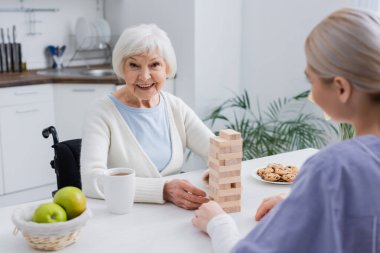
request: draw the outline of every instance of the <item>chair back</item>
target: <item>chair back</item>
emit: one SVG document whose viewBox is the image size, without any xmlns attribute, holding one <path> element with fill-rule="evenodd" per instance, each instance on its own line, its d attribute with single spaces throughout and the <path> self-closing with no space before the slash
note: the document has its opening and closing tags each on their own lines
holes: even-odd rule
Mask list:
<svg viewBox="0 0 380 253">
<path fill-rule="evenodd" d="M 55 152 L 54 158 L 50 163 L 51 167 L 55 170 L 57 181 L 57 186 L 58 190 L 66 186 L 74 186 L 81 189 L 80 161 L 81 143 L 81 139 L 75 139 L 59 142 L 58 134 L 54 126 L 50 126 L 42 130 L 42 136 L 47 139 L 51 134 L 53 138 L 53 142 L 54 154 Z M 53 191 L 52 193 L 53 197 L 56 191 Z"/>
<path fill-rule="evenodd" d="M 72 139 L 74 140 L 69 140 L 57 143 L 53 145 L 55 152 L 54 161 L 53 161 L 56 174 L 57 178 L 57 184 L 58 190 L 66 186 L 73 186 L 77 187 L 81 189 L 80 161 L 81 139 Z"/>
</svg>

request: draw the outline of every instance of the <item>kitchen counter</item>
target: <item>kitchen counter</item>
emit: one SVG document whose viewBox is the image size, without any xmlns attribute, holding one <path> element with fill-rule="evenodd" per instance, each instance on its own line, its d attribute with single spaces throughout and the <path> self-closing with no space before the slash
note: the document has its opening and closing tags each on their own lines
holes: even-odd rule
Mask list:
<svg viewBox="0 0 380 253">
<path fill-rule="evenodd" d="M 102 83 L 119 84 L 124 83 L 114 75 L 112 76 L 77 76 L 79 75 L 71 76 L 66 75 L 64 76 L 56 76 L 52 75 L 50 76 L 37 74 L 38 71 L 42 71 L 39 69 L 37 70 L 32 70 L 26 71 L 19 73 L 0 73 L 0 88 L 7 87 L 21 86 L 30 85 L 52 83 L 80 83 L 87 84 Z M 93 69 L 105 68 L 105 66 L 96 66 L 90 68 Z M 85 68 L 82 66 L 81 67 L 69 68 L 65 68 L 68 69 Z"/>
</svg>

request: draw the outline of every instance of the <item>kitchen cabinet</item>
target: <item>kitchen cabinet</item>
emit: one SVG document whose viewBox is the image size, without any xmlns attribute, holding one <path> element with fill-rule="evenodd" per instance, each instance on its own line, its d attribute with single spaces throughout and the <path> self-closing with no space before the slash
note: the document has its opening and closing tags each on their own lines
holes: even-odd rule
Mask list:
<svg viewBox="0 0 380 253">
<path fill-rule="evenodd" d="M 49 142 L 41 136 L 42 129 L 50 125 L 54 125 L 54 117 L 53 90 L 50 84 L 40 85 L 22 86 L 0 89 L 0 152 L 3 181 L 3 189 L 6 194 L 54 183 L 55 181 L 55 175 L 49 163 L 54 154 Z"/>
<path fill-rule="evenodd" d="M 85 114 L 90 105 L 99 97 L 112 93 L 115 89 L 115 84 L 54 84 L 55 124 L 58 134 L 60 140 L 65 141 L 63 140 L 81 138 L 82 134 L 82 128 Z"/>
</svg>

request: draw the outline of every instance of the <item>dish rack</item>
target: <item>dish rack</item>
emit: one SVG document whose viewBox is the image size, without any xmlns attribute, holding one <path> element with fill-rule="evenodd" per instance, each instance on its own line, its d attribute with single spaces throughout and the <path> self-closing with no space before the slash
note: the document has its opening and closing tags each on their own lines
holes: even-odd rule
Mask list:
<svg viewBox="0 0 380 253">
<path fill-rule="evenodd" d="M 112 53 L 114 42 L 117 38 L 117 36 L 111 36 L 111 40 L 109 43 L 103 42 L 98 43 L 94 46 L 90 48 L 86 47 L 87 46 L 83 47 L 83 45 L 88 45 L 87 40 L 92 40 L 100 38 L 98 37 L 85 37 L 81 44 L 77 45 L 75 38 L 72 39 L 75 50 L 74 52 L 65 65 L 65 66 L 69 66 L 75 61 L 84 61 L 86 65 L 92 64 L 91 61 L 99 60 L 103 60 L 102 64 L 111 64 L 112 58 Z M 98 62 L 94 64 L 98 64 Z"/>
</svg>

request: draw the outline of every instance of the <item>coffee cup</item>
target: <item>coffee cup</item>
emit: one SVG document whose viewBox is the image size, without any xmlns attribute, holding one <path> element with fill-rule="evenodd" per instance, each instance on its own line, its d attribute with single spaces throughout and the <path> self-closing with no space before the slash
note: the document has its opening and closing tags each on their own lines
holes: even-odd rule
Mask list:
<svg viewBox="0 0 380 253">
<path fill-rule="evenodd" d="M 94 184 L 95 189 L 99 194 L 100 196 L 104 198 L 107 206 L 108 211 L 115 214 L 125 214 L 130 212 L 132 208 L 134 202 L 135 190 L 135 170 L 128 168 L 113 168 L 105 170 L 100 176 L 99 180 L 95 179 Z M 99 186 L 99 181 L 101 182 L 103 187 L 103 192 Z"/>
</svg>

